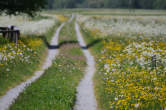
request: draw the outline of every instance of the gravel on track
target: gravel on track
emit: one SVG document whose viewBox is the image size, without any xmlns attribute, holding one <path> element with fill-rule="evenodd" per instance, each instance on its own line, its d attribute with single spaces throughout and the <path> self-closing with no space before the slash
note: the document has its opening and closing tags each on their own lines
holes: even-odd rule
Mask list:
<svg viewBox="0 0 166 110">
<path fill-rule="evenodd" d="M 75 24 L 75 28 L 77 36 L 79 43 L 82 48 L 82 50 L 86 58 L 87 62 L 88 65 L 86 69 L 84 78 L 83 78 L 78 87 L 77 90 L 78 93 L 77 94 L 76 104 L 74 108 L 74 110 L 97 110 L 97 105 L 96 98 L 94 94 L 93 77 L 94 74 L 96 70 L 95 67 L 95 62 L 94 58 L 91 54 L 86 47 L 86 45 L 81 34 L 79 26 L 77 22 Z"/>
</svg>

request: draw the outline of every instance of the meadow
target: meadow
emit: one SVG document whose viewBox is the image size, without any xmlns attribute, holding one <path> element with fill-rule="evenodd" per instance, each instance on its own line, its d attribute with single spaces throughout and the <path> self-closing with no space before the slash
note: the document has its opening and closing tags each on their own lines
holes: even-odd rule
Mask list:
<svg viewBox="0 0 166 110">
<path fill-rule="evenodd" d="M 57 18 L 48 18 L 50 17 L 40 15 L 34 18 L 30 18 L 26 16 L 11 16 L 13 17 L 5 16 L 1 16 L 0 19 L 0 25 L 3 26 L 8 26 L 9 24 L 13 24 L 19 28 L 21 29 L 21 36 L 19 40 L 17 45 L 14 43 L 9 41 L 9 39 L 3 38 L 0 34 L 0 86 L 1 84 L 0 91 L 0 96 L 4 95 L 6 91 L 14 87 L 20 83 L 31 77 L 34 73 L 34 71 L 36 71 L 41 68 L 39 67 L 42 65 L 43 61 L 47 54 L 47 47 L 44 41 L 44 39 L 49 42 L 51 39 L 54 33 L 56 28 L 61 24 L 61 21 Z M 50 23 L 46 22 L 48 21 L 52 21 Z M 55 15 L 50 15 L 53 16 Z"/>
<path fill-rule="evenodd" d="M 97 14 L 93 15 L 85 15 L 83 14 L 78 16 L 78 20 L 82 28 L 82 33 L 84 34 L 85 38 L 88 43 L 96 41 L 97 44 L 92 47 L 91 50 L 96 57 L 97 65 L 98 70 L 94 78 L 95 84 L 95 88 L 99 106 L 100 110 L 130 110 L 128 109 L 135 110 L 135 109 L 142 110 L 161 110 L 166 108 L 166 70 L 165 66 L 166 62 L 166 41 L 165 37 L 166 35 L 165 20 L 166 16 L 156 16 L 155 12 L 149 16 L 149 15 L 143 16 L 138 13 L 127 15 L 121 15 L 124 13 L 119 11 L 119 15 L 103 15 Z"/>
<path fill-rule="evenodd" d="M 89 49 L 95 58 L 96 62 L 96 72 L 93 79 L 94 83 L 94 88 L 98 106 L 98 110 L 166 110 L 166 26 L 166 11 L 162 10 L 138 10 L 116 9 L 64 9 L 62 10 L 51 11 L 45 10 L 34 18 L 30 18 L 26 16 L 6 16 L 4 15 L 0 16 L 0 26 L 16 25 L 21 31 L 21 37 L 17 45 L 0 36 L 0 97 L 4 95 L 9 89 L 14 87 L 34 75 L 33 73 L 41 68 L 49 48 L 49 43 L 56 30 L 62 23 L 66 23 L 59 36 L 59 44 L 56 48 L 60 49 L 60 53 L 53 62 L 52 66 L 45 71 L 44 75 L 40 77 L 37 81 L 33 83 L 23 92 L 20 95 L 10 108 L 12 110 L 25 110 L 29 109 L 42 110 L 51 110 L 55 109 L 59 110 L 72 110 L 75 104 L 76 94 L 77 93 L 76 89 L 83 75 L 86 64 L 85 59 L 78 44 L 74 27 L 75 20 L 79 23 L 82 35 L 88 46 L 81 49 Z M 71 23 L 67 22 L 72 14 L 76 16 Z"/>
</svg>

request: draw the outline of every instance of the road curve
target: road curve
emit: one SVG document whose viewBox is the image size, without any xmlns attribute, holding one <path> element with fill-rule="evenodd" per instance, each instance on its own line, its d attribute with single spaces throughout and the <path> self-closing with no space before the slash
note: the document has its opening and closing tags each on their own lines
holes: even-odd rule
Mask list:
<svg viewBox="0 0 166 110">
<path fill-rule="evenodd" d="M 76 104 L 74 108 L 74 110 L 97 110 L 97 105 L 96 98 L 94 94 L 93 81 L 93 76 L 96 70 L 95 67 L 95 62 L 94 58 L 91 54 L 86 47 L 86 45 L 81 34 L 79 26 L 77 22 L 75 24 L 75 28 L 77 36 L 79 43 L 82 48 L 82 50 L 85 56 L 87 61 L 87 65 L 88 65 L 86 69 L 84 78 L 83 78 L 78 87 L 77 90 L 78 93 L 77 94 Z"/>
</svg>

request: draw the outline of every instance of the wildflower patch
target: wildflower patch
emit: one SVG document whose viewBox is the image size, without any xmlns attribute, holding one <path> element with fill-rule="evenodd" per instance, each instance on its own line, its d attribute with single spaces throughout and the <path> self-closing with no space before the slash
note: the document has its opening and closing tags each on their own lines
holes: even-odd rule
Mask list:
<svg viewBox="0 0 166 110">
<path fill-rule="evenodd" d="M 12 87 L 13 87 L 20 82 L 24 80 L 33 74 L 34 70 L 38 67 L 38 65 L 40 62 L 40 56 L 41 58 L 40 52 L 41 54 L 44 50 L 43 45 L 44 45 L 41 40 L 35 37 L 36 38 L 22 38 L 22 40 L 19 40 L 17 45 L 14 43 L 6 43 L 0 46 L 0 86 L 1 84 L 0 91 L 0 96 L 3 95 L 4 95 L 4 93 Z M 31 44 L 34 43 L 36 44 Z"/>
<path fill-rule="evenodd" d="M 105 72 L 103 72 L 103 74 L 105 85 L 105 89 L 106 93 L 110 96 L 109 102 L 111 110 L 112 109 L 127 109 L 125 110 L 134 109 L 149 109 L 153 110 L 158 109 L 162 109 L 166 108 L 166 84 L 165 80 L 166 76 L 166 58 L 165 43 L 161 41 L 154 41 L 134 42 L 134 41 L 127 44 L 125 46 L 115 41 L 111 41 L 106 43 L 105 42 L 105 47 L 99 60 L 100 63 L 104 65 L 104 68 L 100 70 Z"/>
</svg>

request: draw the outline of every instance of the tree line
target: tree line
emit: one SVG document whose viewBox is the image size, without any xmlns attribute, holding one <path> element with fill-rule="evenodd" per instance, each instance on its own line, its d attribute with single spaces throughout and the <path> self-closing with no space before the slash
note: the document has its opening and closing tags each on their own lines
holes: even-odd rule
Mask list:
<svg viewBox="0 0 166 110">
<path fill-rule="evenodd" d="M 48 8 L 127 8 L 144 9 L 166 9 L 166 0 L 48 0 Z"/>
<path fill-rule="evenodd" d="M 9 15 L 15 15 L 23 13 L 25 13 L 31 16 L 33 16 L 35 12 L 40 10 L 44 8 L 46 9 L 69 8 L 126 8 L 145 9 L 166 9 L 166 0 L 0 0 L 0 14 L 5 13 Z"/>
<path fill-rule="evenodd" d="M 35 12 L 41 10 L 39 9 L 45 8 L 47 3 L 48 3 L 47 0 L 0 0 L 0 16 L 3 13 L 5 13 L 9 15 L 19 15 L 17 14 L 25 13 L 31 16 L 33 16 Z"/>
</svg>

